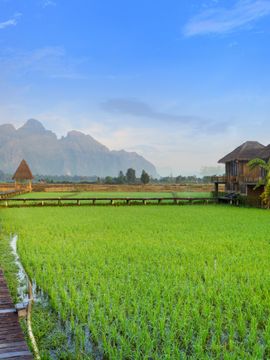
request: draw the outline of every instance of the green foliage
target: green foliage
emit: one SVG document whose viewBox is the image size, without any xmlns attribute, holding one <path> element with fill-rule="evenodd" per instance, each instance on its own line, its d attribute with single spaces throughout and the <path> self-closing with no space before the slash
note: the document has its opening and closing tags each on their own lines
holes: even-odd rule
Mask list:
<svg viewBox="0 0 270 360">
<path fill-rule="evenodd" d="M 14 262 L 14 257 L 11 251 L 10 242 L 9 236 L 3 233 L 1 225 L 1 220 L 0 222 L 0 267 L 4 272 L 5 277 L 9 285 L 9 289 L 11 293 L 14 302 L 16 303 L 17 299 L 17 289 L 18 283 L 16 274 L 17 274 L 18 269 L 15 263 Z"/>
<path fill-rule="evenodd" d="M 126 173 L 126 178 L 128 183 L 130 184 L 134 184 L 136 181 L 136 173 L 134 169 L 130 168 L 129 168 Z"/>
<path fill-rule="evenodd" d="M 267 162 L 261 159 L 257 158 L 252 160 L 248 163 L 248 165 L 252 171 L 254 169 L 258 167 L 259 167 L 264 170 L 265 174 L 265 179 L 259 180 L 259 181 L 256 186 L 256 188 L 260 187 L 261 186 L 265 186 L 264 191 L 261 196 L 263 202 L 268 209 L 270 208 L 270 158 Z"/>
<path fill-rule="evenodd" d="M 106 183 L 104 184 L 113 184 L 114 182 L 113 183 L 113 178 L 110 176 L 108 176 L 106 177 L 104 182 Z"/>
<path fill-rule="evenodd" d="M 116 181 L 120 184 L 124 184 L 126 182 L 126 178 L 123 172 L 124 171 L 120 171 L 117 179 L 119 181 Z"/>
<path fill-rule="evenodd" d="M 150 180 L 150 177 L 148 173 L 144 170 L 143 170 L 141 175 L 141 179 L 140 177 L 142 183 L 144 184 L 148 184 Z"/>
<path fill-rule="evenodd" d="M 153 206 L 149 207 L 18 208 L 2 210 L 2 222 L 5 229 L 19 233 L 19 252 L 28 273 L 49 296 L 51 305 L 64 322 L 68 322 L 73 331 L 78 357 L 82 352 L 87 353 L 87 340 L 91 340 L 92 346 L 98 348 L 104 358 L 113 359 L 270 359 L 270 292 L 270 265 L 269 214 L 263 210 L 213 206 L 187 206 L 163 207 Z M 46 327 L 46 321 L 41 315 L 40 328 Z"/>
</svg>

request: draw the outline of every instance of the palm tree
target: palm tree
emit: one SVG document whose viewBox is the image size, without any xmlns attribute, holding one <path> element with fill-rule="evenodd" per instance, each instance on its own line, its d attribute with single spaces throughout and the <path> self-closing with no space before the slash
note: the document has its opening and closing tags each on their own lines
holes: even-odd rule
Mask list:
<svg viewBox="0 0 270 360">
<path fill-rule="evenodd" d="M 261 159 L 257 158 L 250 161 L 249 161 L 248 165 L 250 168 L 252 170 L 258 167 L 264 170 L 266 174 L 265 179 L 263 179 L 259 180 L 255 188 L 255 189 L 261 186 L 265 186 L 264 191 L 261 196 L 263 202 L 268 210 L 270 207 L 270 158 L 267 162 Z"/>
</svg>

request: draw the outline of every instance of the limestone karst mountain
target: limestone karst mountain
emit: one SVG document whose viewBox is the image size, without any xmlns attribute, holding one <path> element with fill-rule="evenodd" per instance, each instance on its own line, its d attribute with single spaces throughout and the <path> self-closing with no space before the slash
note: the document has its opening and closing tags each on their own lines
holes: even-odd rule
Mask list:
<svg viewBox="0 0 270 360">
<path fill-rule="evenodd" d="M 77 131 L 70 131 L 66 136 L 59 139 L 52 131 L 46 130 L 40 122 L 31 118 L 21 127 L 17 129 L 11 124 L 0 125 L 0 169 L 6 173 L 13 173 L 22 159 L 26 159 L 30 166 L 33 174 L 56 175 L 107 176 L 117 176 L 120 170 L 125 171 L 130 167 L 134 168 L 138 174 L 144 169 L 153 176 L 157 176 L 155 166 L 135 152 L 119 151 L 111 151 L 92 137 Z"/>
</svg>

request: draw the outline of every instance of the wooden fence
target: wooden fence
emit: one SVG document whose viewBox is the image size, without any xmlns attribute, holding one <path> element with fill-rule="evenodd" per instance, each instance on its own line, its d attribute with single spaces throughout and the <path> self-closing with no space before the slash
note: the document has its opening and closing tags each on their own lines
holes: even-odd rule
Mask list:
<svg viewBox="0 0 270 360">
<path fill-rule="evenodd" d="M 8 190 L 10 191 L 0 192 L 0 199 L 5 199 L 16 196 L 24 194 L 30 191 L 14 190 Z"/>
<path fill-rule="evenodd" d="M 162 204 L 166 205 L 197 204 L 206 204 L 219 202 L 217 198 L 203 197 L 135 197 L 108 197 L 96 198 L 98 197 L 76 198 L 64 197 L 62 198 L 56 197 L 54 198 L 9 198 L 0 200 L 0 206 L 4 207 L 25 206 L 52 206 L 95 205 L 145 205 L 156 204 L 160 205 Z"/>
</svg>

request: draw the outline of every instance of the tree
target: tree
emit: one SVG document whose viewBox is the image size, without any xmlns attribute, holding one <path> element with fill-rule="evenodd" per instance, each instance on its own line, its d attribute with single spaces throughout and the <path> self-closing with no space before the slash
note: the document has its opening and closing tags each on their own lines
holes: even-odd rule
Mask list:
<svg viewBox="0 0 270 360">
<path fill-rule="evenodd" d="M 113 184 L 113 178 L 110 176 L 106 176 L 105 179 L 104 183 L 105 181 L 105 184 Z"/>
<path fill-rule="evenodd" d="M 126 180 L 124 173 L 121 171 L 120 170 L 117 180 L 119 184 L 123 184 L 127 181 Z"/>
<path fill-rule="evenodd" d="M 144 184 L 148 184 L 150 180 L 150 177 L 148 173 L 144 170 L 142 170 L 141 178 L 140 178 L 142 183 Z"/>
<path fill-rule="evenodd" d="M 126 173 L 126 178 L 128 183 L 131 184 L 136 182 L 136 173 L 134 169 L 130 168 L 129 168 Z"/>
<path fill-rule="evenodd" d="M 265 179 L 259 180 L 255 188 L 257 188 L 261 186 L 264 186 L 264 191 L 261 196 L 263 202 L 268 209 L 270 208 L 270 158 L 267 162 L 261 159 L 257 158 L 250 161 L 249 161 L 248 165 L 250 168 L 252 170 L 258 167 L 264 170 L 265 172 Z"/>
</svg>

